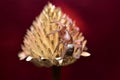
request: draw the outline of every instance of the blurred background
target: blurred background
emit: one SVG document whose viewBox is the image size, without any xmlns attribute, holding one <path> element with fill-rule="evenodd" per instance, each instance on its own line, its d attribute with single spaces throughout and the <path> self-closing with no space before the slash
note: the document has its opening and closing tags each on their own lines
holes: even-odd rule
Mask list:
<svg viewBox="0 0 120 80">
<path fill-rule="evenodd" d="M 119 6 L 120 1 L 114 0 L 48 0 L 57 6 L 61 7 L 63 11 L 69 15 L 73 20 L 75 20 L 80 29 L 83 33 L 88 42 L 87 44 L 88 50 L 91 54 L 91 56 L 87 58 L 85 58 L 81 57 L 78 61 L 71 65 L 63 67 L 62 70 L 62 79 L 60 80 L 120 80 L 120 54 L 119 49 L 120 49 L 119 45 L 120 37 L 120 6 Z M 51 80 L 51 68 L 39 68 L 33 65 L 32 63 L 23 61 L 19 61 L 19 59 L 17 56 L 19 51 L 21 51 L 21 45 L 25 34 L 27 29 L 28 29 L 37 15 L 39 15 L 42 10 L 44 6 L 48 1 L 46 0 L 1 0 L 0 3 L 0 80 Z"/>
</svg>

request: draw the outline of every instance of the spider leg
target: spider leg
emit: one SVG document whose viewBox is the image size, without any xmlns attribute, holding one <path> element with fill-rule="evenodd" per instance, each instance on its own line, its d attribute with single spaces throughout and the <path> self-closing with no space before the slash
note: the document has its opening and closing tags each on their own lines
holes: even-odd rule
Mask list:
<svg viewBox="0 0 120 80">
<path fill-rule="evenodd" d="M 53 21 L 50 23 L 55 23 L 61 28 L 66 26 L 59 21 Z"/>
<path fill-rule="evenodd" d="M 64 42 L 60 41 L 57 45 L 55 49 L 54 48 L 54 53 L 55 53 L 57 49 L 58 49 L 60 44 Z"/>
<path fill-rule="evenodd" d="M 62 60 L 63 59 L 68 49 L 68 48 L 65 44 L 64 49 L 64 50 L 62 54 L 61 55 Z"/>
<path fill-rule="evenodd" d="M 63 61 L 63 57 L 64 57 L 63 53 L 65 53 L 65 50 L 62 54 L 55 58 L 59 63 L 61 65 Z M 60 41 L 56 47 L 54 51 L 54 52 L 58 49 L 60 44 L 64 42 L 62 41 Z"/>
<path fill-rule="evenodd" d="M 61 59 L 63 59 L 65 54 L 66 54 L 68 48 L 66 43 L 63 42 L 65 41 L 60 41 L 56 47 L 54 51 L 54 52 L 58 49 L 60 44 L 63 43 L 64 45 L 64 51 L 63 52 L 60 56 Z"/>
<path fill-rule="evenodd" d="M 76 52 L 74 52 L 73 57 L 77 59 L 81 58 L 80 57 L 81 50 L 79 49 L 78 48 Z"/>
<path fill-rule="evenodd" d="M 79 42 L 80 44 L 81 40 L 74 40 L 75 43 L 78 43 Z"/>
<path fill-rule="evenodd" d="M 77 48 L 81 48 L 83 46 L 80 44 L 75 44 L 74 47 Z"/>
<path fill-rule="evenodd" d="M 47 34 L 47 36 L 52 34 L 56 34 L 55 33 L 60 31 L 61 30 L 56 30 L 54 31 L 53 31 Z"/>
</svg>

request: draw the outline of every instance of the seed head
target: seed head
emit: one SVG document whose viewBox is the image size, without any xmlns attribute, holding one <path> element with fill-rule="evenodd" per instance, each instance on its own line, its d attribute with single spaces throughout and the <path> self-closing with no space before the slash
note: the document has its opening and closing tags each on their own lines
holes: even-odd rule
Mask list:
<svg viewBox="0 0 120 80">
<path fill-rule="evenodd" d="M 18 55 L 20 59 L 21 60 L 26 59 L 26 61 L 30 61 L 34 63 L 39 66 L 43 66 L 48 67 L 55 65 L 58 66 L 62 66 L 70 64 L 74 62 L 78 59 L 81 57 L 79 56 L 86 56 L 84 57 L 90 56 L 90 53 L 86 52 L 86 45 L 87 41 L 79 30 L 80 29 L 76 26 L 75 22 L 64 13 L 62 11 L 59 7 L 56 7 L 50 3 L 47 3 L 49 4 L 45 6 L 43 10 L 40 14 L 40 15 L 36 17 L 36 18 L 33 22 L 30 28 L 31 29 L 28 29 L 23 41 L 22 50 Z"/>
</svg>

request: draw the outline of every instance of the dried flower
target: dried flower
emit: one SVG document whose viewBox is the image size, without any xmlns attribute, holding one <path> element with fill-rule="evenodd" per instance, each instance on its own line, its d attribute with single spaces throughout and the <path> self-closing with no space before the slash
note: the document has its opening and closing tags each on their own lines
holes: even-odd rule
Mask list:
<svg viewBox="0 0 120 80">
<path fill-rule="evenodd" d="M 24 44 L 22 45 L 22 49 L 23 51 L 18 54 L 20 60 L 26 59 L 26 61 L 30 61 L 34 63 L 39 66 L 45 66 L 47 67 L 55 65 L 58 66 L 62 66 L 70 64 L 74 62 L 78 59 L 81 57 L 79 56 L 86 56 L 84 57 L 90 56 L 90 53 L 86 52 L 86 46 L 87 40 L 85 40 L 83 35 L 82 34 L 79 30 L 79 29 L 75 24 L 75 22 L 70 19 L 67 15 L 62 12 L 60 8 L 56 8 L 55 6 L 50 3 L 47 3 L 49 4 L 45 6 L 42 12 L 36 19 L 33 23 L 29 30 L 27 30 L 27 33 L 24 38 Z"/>
</svg>

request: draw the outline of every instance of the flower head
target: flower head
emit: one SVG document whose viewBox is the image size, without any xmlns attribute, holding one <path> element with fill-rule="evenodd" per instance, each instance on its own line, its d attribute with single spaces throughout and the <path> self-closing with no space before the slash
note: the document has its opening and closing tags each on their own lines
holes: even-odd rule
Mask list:
<svg viewBox="0 0 120 80">
<path fill-rule="evenodd" d="M 55 65 L 58 66 L 62 66 L 70 64 L 74 62 L 82 56 L 90 56 L 90 53 L 86 52 L 86 44 L 87 42 L 77 26 L 76 25 L 74 21 L 61 11 L 61 9 L 56 7 L 50 3 L 47 4 L 49 5 L 46 5 L 40 15 L 36 17 L 36 19 L 33 23 L 29 30 L 27 30 L 27 32 L 24 38 L 24 42 L 22 46 L 22 53 L 21 51 L 18 55 L 20 59 L 21 60 L 26 59 L 26 61 L 30 61 L 34 63 L 39 66 L 45 66 L 47 67 Z"/>
</svg>

